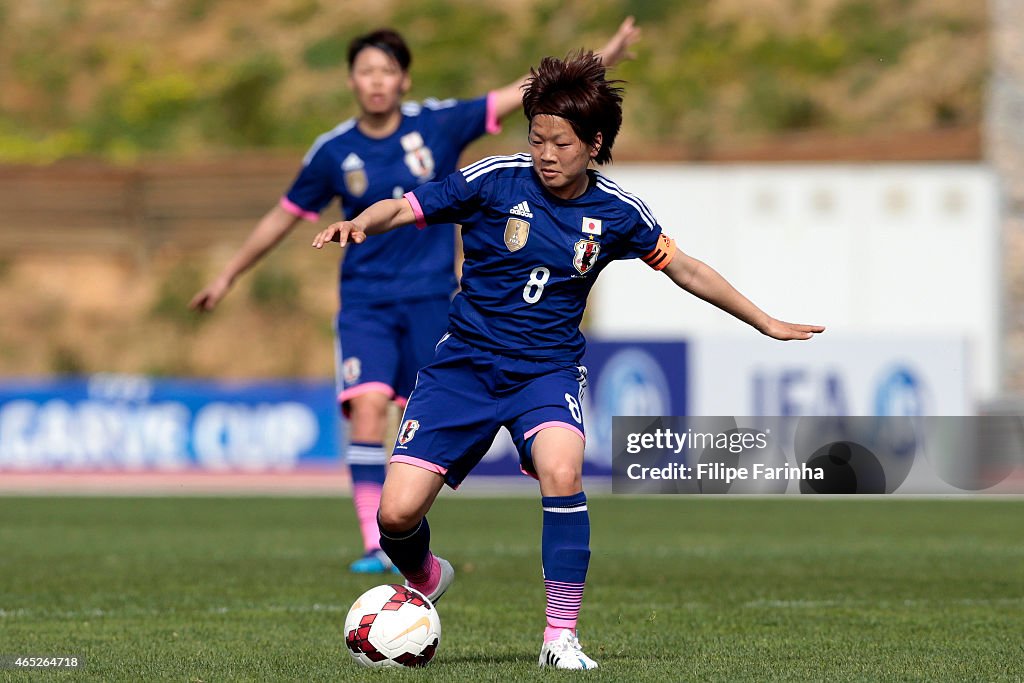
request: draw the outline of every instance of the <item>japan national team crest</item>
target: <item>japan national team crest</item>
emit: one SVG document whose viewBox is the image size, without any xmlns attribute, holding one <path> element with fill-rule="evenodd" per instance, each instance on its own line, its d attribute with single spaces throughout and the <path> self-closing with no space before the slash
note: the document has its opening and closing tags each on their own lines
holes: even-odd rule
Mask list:
<svg viewBox="0 0 1024 683">
<path fill-rule="evenodd" d="M 416 432 L 420 426 L 420 423 L 416 420 L 409 419 L 404 422 L 400 430 L 398 440 L 399 444 L 404 445 L 412 440 Z"/>
<path fill-rule="evenodd" d="M 591 270 L 596 263 L 601 246 L 598 242 L 586 239 L 580 239 L 574 246 L 574 255 L 573 264 L 576 270 L 582 275 L 584 275 Z"/>
<path fill-rule="evenodd" d="M 510 252 L 515 252 L 524 247 L 529 237 L 530 224 L 520 219 L 513 218 L 509 218 L 506 224 L 504 235 L 504 243 Z"/>
<path fill-rule="evenodd" d="M 432 153 L 419 132 L 413 132 L 403 136 L 400 140 L 402 146 L 406 153 L 404 158 L 407 166 L 414 175 L 421 180 L 433 178 L 435 165 Z"/>
<path fill-rule="evenodd" d="M 349 357 L 343 361 L 343 379 L 346 385 L 351 385 L 357 383 L 361 375 L 361 360 L 357 357 Z"/>
</svg>

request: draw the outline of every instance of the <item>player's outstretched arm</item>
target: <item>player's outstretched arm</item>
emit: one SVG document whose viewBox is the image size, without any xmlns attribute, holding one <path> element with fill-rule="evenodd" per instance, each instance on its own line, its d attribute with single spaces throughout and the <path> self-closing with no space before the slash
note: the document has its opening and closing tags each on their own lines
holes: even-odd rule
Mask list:
<svg viewBox="0 0 1024 683">
<path fill-rule="evenodd" d="M 677 250 L 672 260 L 664 269 L 665 274 L 676 284 L 683 289 L 708 302 L 748 324 L 767 336 L 780 340 L 803 340 L 812 338 L 815 334 L 823 332 L 825 328 L 819 325 L 794 324 L 775 319 L 760 309 L 731 285 L 724 277 L 708 265 Z"/>
<path fill-rule="evenodd" d="M 238 250 L 215 278 L 192 298 L 188 306 L 192 309 L 201 312 L 212 311 L 223 297 L 227 294 L 237 277 L 250 268 L 279 242 L 287 234 L 293 229 L 300 219 L 277 205 L 263 216 Z"/>
<path fill-rule="evenodd" d="M 315 236 L 312 246 L 319 249 L 329 242 L 339 242 L 342 248 L 350 242 L 358 244 L 363 242 L 368 235 L 380 234 L 401 226 L 415 223 L 416 217 L 408 200 L 402 198 L 377 201 L 350 221 L 341 221 L 332 224 Z"/>
<path fill-rule="evenodd" d="M 602 61 L 605 66 L 609 68 L 624 60 L 635 58 L 634 54 L 630 51 L 630 47 L 640 39 L 641 29 L 636 26 L 634 18 L 630 15 L 622 22 L 614 35 L 595 53 Z M 507 85 L 493 91 L 495 96 L 495 114 L 499 120 L 520 108 L 522 104 L 522 89 L 528 79 L 528 74 Z"/>
</svg>

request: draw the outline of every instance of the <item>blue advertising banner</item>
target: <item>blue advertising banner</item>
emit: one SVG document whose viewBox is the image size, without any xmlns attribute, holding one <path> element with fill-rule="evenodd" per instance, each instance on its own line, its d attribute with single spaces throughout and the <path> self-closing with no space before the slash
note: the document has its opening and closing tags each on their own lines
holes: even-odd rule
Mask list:
<svg viewBox="0 0 1024 683">
<path fill-rule="evenodd" d="M 11 380 L 0 382 L 0 472 L 160 472 L 283 473 L 309 468 L 337 468 L 342 425 L 336 413 L 334 383 L 289 381 L 236 382 L 154 378 L 118 375 L 96 375 L 77 379 Z M 588 384 L 582 405 L 587 435 L 585 474 L 607 476 L 612 472 L 612 416 L 687 414 L 686 344 L 682 342 L 592 342 L 587 352 Z M 518 456 L 504 429 L 474 475 L 519 475 Z"/>
<path fill-rule="evenodd" d="M 230 382 L 164 379 L 116 375 L 97 375 L 78 379 L 7 381 L 0 383 L 0 471 L 177 471 L 193 469 L 222 472 L 284 472 L 304 466 L 330 467 L 338 465 L 339 428 L 333 383 L 286 381 Z"/>
</svg>

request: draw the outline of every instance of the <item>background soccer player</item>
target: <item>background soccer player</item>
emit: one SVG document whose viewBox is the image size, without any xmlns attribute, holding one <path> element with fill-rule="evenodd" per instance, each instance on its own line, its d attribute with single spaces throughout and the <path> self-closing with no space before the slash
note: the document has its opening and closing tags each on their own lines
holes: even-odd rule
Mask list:
<svg viewBox="0 0 1024 683">
<path fill-rule="evenodd" d="M 355 94 L 361 113 L 319 137 L 305 156 L 302 168 L 288 192 L 262 219 L 218 275 L 190 301 L 191 308 L 210 312 L 227 293 L 235 280 L 277 244 L 301 219 L 314 220 L 336 195 L 340 198 L 343 215 L 351 218 L 378 200 L 400 196 L 425 182 L 444 177 L 456 169 L 460 153 L 484 132 L 498 133 L 500 119 L 521 106 L 521 89 L 526 77 L 477 99 L 401 103 L 411 86 L 409 49 L 400 34 L 385 28 L 354 39 L 348 48 L 349 86 Z M 379 548 L 376 514 L 385 473 L 386 454 L 383 446 L 389 401 L 404 402 L 413 385 L 417 370 L 433 357 L 434 347 L 447 328 L 448 309 L 454 286 L 454 229 L 450 226 L 422 233 L 410 225 L 359 249 L 347 250 L 340 278 L 341 307 L 336 319 L 336 370 L 339 402 L 349 419 L 346 459 L 353 483 L 353 498 L 366 554 L 350 566 L 354 572 L 388 572 L 392 563 Z M 608 67 L 627 57 L 640 32 L 629 17 L 598 54 Z"/>
<path fill-rule="evenodd" d="M 434 361 L 423 369 L 406 409 L 384 487 L 379 516 L 383 547 L 410 584 L 436 601 L 455 577 L 450 563 L 431 554 L 426 514 L 444 483 L 456 488 L 482 457 L 501 426 L 508 428 L 518 449 L 523 470 L 539 479 L 543 511 L 542 559 L 547 599 L 547 622 L 539 665 L 581 669 L 597 666 L 580 648 L 575 632 L 590 557 L 587 503 L 581 480 L 584 445 L 582 402 L 586 372 L 579 364 L 586 344 L 579 328 L 588 295 L 599 273 L 615 259 L 641 258 L 681 287 L 778 340 L 808 339 L 825 328 L 781 322 L 763 312 L 710 267 L 678 250 L 642 201 L 588 166 L 608 162 L 621 122 L 621 88 L 605 79 L 605 69 L 593 54 L 578 54 L 564 61 L 546 57 L 527 81 L 522 101 L 529 123 L 529 154 L 491 157 L 470 165 L 439 182 L 426 184 L 397 199 L 378 202 L 351 221 L 332 224 L 313 240 L 318 249 L 329 241 L 362 243 L 368 234 L 379 234 L 414 220 L 417 224 L 461 222 L 466 257 L 461 291 L 453 301 L 448 335 L 440 342 Z"/>
</svg>

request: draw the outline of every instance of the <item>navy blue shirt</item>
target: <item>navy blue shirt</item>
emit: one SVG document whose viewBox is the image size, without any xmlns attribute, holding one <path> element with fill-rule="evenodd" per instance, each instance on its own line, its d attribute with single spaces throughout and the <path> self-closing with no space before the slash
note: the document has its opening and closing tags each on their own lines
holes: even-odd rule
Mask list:
<svg viewBox="0 0 1024 683">
<path fill-rule="evenodd" d="M 535 174 L 530 154 L 490 157 L 470 165 L 440 181 L 424 185 L 406 194 L 417 217 L 417 225 L 461 223 L 465 259 L 460 291 L 452 303 L 449 331 L 479 348 L 512 357 L 577 363 L 582 357 L 586 342 L 579 328 L 589 293 L 599 273 L 613 260 L 658 256 L 662 230 L 645 203 L 596 171 L 588 171 L 589 184 L 582 196 L 569 200 L 560 199 L 545 189 Z"/>
<path fill-rule="evenodd" d="M 491 96 L 470 100 L 426 100 L 422 104 L 406 103 L 401 106 L 402 120 L 396 132 L 384 139 L 370 138 L 360 131 L 353 117 L 317 139 L 304 158 L 303 167 L 280 204 L 292 214 L 314 221 L 335 196 L 340 198 L 343 216 L 350 220 L 376 201 L 398 197 L 426 182 L 442 178 L 456 170 L 461 153 L 467 145 L 485 133 L 499 131 Z M 339 286 L 346 296 L 366 302 L 391 301 L 451 293 L 455 289 L 454 262 L 454 227 L 423 232 L 410 225 L 345 249 Z"/>
</svg>

